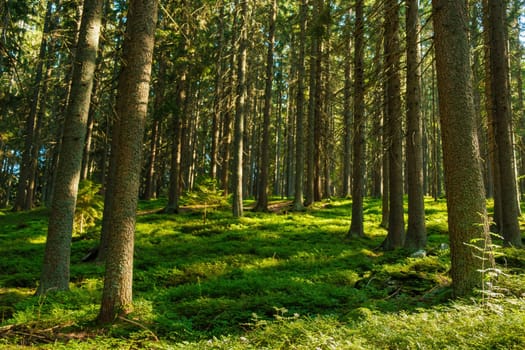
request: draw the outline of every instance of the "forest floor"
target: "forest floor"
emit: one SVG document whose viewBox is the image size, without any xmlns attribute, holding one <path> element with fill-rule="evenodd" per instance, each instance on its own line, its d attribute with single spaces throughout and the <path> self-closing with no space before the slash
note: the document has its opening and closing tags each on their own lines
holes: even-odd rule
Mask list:
<svg viewBox="0 0 525 350">
<path fill-rule="evenodd" d="M 0 349 L 42 348 L 47 349 L 519 349 L 525 348 L 525 255 L 522 250 L 497 248 L 497 278 L 476 296 L 466 300 L 451 300 L 450 270 L 445 201 L 426 199 L 426 218 L 428 233 L 428 245 L 425 257 L 411 257 L 411 252 L 403 250 L 384 252 L 378 249 L 387 232 L 381 226 L 381 201 L 368 199 L 364 208 L 366 238 L 349 239 L 345 236 L 350 224 L 351 200 L 331 199 L 299 213 L 289 211 L 289 201 L 273 200 L 270 213 L 256 213 L 248 209 L 254 204 L 247 200 L 245 217 L 233 220 L 229 208 L 188 205 L 178 214 L 163 214 L 164 200 L 141 202 L 137 220 L 134 281 L 134 311 L 108 328 L 99 328 L 94 323 L 101 299 L 103 266 L 81 260 L 96 245 L 99 228 L 98 222 L 86 232 L 74 235 L 71 259 L 71 291 L 38 296 L 34 294 L 40 271 L 46 235 L 48 211 L 42 208 L 25 213 L 0 212 Z"/>
</svg>

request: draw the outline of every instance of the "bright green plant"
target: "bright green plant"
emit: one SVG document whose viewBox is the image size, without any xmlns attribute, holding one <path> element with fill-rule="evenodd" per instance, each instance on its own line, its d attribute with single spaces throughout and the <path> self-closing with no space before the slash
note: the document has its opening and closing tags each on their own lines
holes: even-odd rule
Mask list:
<svg viewBox="0 0 525 350">
<path fill-rule="evenodd" d="M 503 269 L 496 265 L 496 259 L 504 256 L 501 246 L 493 242 L 504 239 L 500 235 L 490 232 L 490 227 L 493 223 L 486 216 L 484 217 L 483 228 L 484 236 L 473 240 L 466 244 L 474 250 L 474 256 L 482 262 L 481 267 L 479 271 L 481 275 L 481 303 L 483 306 L 499 312 L 501 308 L 497 301 L 505 296 L 504 289 L 498 286 L 499 279 L 506 276 Z"/>
<path fill-rule="evenodd" d="M 101 185 L 88 180 L 84 180 L 80 182 L 76 205 L 74 224 L 74 232 L 81 235 L 93 228 L 102 217 L 103 211 L 103 198 L 100 194 Z"/>
<path fill-rule="evenodd" d="M 198 180 L 196 185 L 193 191 L 187 194 L 188 200 L 188 204 L 194 206 L 198 207 L 203 209 L 203 223 L 206 224 L 207 220 L 207 214 L 208 208 L 212 208 L 226 206 L 227 202 L 224 196 L 215 179 L 206 178 L 202 178 Z"/>
</svg>

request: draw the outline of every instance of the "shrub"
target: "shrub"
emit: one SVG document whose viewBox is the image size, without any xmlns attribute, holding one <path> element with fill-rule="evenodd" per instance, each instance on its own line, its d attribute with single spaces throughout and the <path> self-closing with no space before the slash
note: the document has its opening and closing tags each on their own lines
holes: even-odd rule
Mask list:
<svg viewBox="0 0 525 350">
<path fill-rule="evenodd" d="M 84 180 L 80 182 L 76 205 L 74 224 L 74 232 L 81 235 L 93 228 L 102 217 L 103 211 L 103 206 L 104 202 L 102 197 L 100 194 L 101 185 L 88 180 Z"/>
</svg>

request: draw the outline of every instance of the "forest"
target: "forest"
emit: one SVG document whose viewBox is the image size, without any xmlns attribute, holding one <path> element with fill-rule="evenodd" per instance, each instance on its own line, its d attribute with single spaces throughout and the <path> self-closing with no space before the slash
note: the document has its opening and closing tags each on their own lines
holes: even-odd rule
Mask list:
<svg viewBox="0 0 525 350">
<path fill-rule="evenodd" d="M 1 0 L 0 15 L 0 348 L 100 349 L 525 349 L 525 256 L 523 252 L 525 221 L 525 121 L 524 90 L 525 3 L 521 0 L 297 0 L 26 0 Z"/>
</svg>

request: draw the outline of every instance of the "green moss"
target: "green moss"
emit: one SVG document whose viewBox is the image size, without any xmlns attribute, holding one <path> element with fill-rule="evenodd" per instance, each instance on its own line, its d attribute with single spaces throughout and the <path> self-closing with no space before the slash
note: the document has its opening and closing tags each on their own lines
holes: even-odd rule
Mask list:
<svg viewBox="0 0 525 350">
<path fill-rule="evenodd" d="M 443 201 L 425 200 L 429 230 L 427 257 L 411 258 L 408 251 L 383 252 L 377 249 L 387 232 L 380 226 L 381 212 L 379 200 L 365 200 L 365 238 L 348 240 L 346 234 L 350 223 L 351 201 L 332 199 L 318 204 L 302 213 L 247 213 L 242 219 L 233 219 L 229 210 L 218 208 L 208 213 L 205 223 L 199 209 L 184 210 L 175 216 L 160 213 L 166 200 L 141 201 L 136 229 L 134 285 L 135 311 L 108 329 L 97 329 L 92 322 L 98 313 L 104 266 L 80 261 L 97 242 L 89 236 L 73 241 L 71 265 L 71 291 L 42 298 L 31 297 L 38 280 L 47 226 L 47 212 L 43 209 L 24 214 L 1 211 L 0 236 L 0 313 L 4 325 L 15 325 L 36 334 L 32 339 L 19 333 L 1 334 L 0 347 L 12 348 L 16 343 L 29 342 L 32 346 L 51 349 L 134 348 L 169 349 L 270 349 L 287 348 L 304 349 L 321 348 L 364 349 L 377 348 L 410 349 L 464 348 L 478 349 L 519 348 L 524 346 L 522 322 L 525 312 L 523 305 L 524 265 L 521 250 L 507 248 L 498 263 L 508 276 L 501 276 L 497 282 L 506 299 L 491 300 L 494 312 L 479 302 L 450 303 L 449 250 L 439 247 L 447 242 L 446 207 Z M 70 335 L 68 342 L 58 336 L 56 344 L 46 344 L 38 339 L 39 332 L 52 328 L 58 333 Z"/>
</svg>

